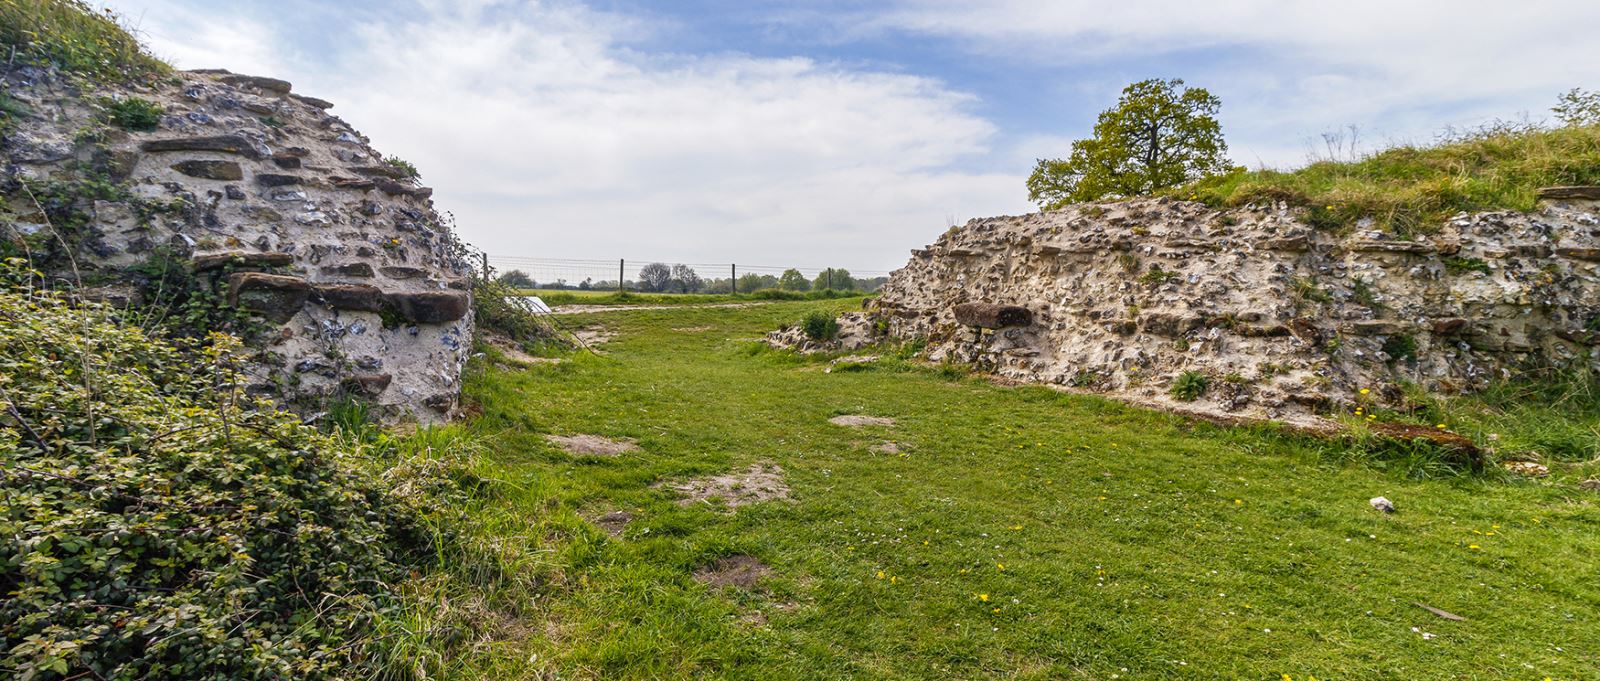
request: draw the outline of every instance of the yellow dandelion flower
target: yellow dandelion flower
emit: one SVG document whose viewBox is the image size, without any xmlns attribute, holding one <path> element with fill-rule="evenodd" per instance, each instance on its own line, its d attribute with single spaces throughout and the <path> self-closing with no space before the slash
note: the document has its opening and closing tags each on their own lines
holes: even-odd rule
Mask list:
<svg viewBox="0 0 1600 681">
<path fill-rule="evenodd" d="M 999 571 L 1003 572 L 1005 569 L 1005 567 L 1003 563 L 996 563 L 997 567 Z"/>
<path fill-rule="evenodd" d="M 1468 546 L 1469 550 L 1481 550 L 1480 546 L 1476 544 L 1472 544 Z"/>
<path fill-rule="evenodd" d="M 1370 389 L 1364 388 L 1363 388 L 1359 391 L 1361 395 L 1366 395 L 1370 394 Z"/>
<path fill-rule="evenodd" d="M 983 594 L 978 594 L 978 599 L 982 602 L 989 602 L 989 595 L 985 593 L 981 593 Z"/>
<path fill-rule="evenodd" d="M 999 614 L 1001 611 L 1001 609 L 997 607 L 998 608 L 994 608 L 992 612 L 995 614 Z"/>
<path fill-rule="evenodd" d="M 1235 499 L 1234 502 L 1236 506 L 1244 505 L 1243 504 L 1244 502 L 1240 499 Z"/>
<path fill-rule="evenodd" d="M 880 570 L 876 574 L 877 579 L 881 580 L 886 578 L 885 572 Z"/>
</svg>

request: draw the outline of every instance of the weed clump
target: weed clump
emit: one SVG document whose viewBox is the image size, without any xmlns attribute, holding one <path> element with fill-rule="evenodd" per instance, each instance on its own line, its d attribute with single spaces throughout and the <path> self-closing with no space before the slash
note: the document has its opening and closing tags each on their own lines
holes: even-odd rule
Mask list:
<svg viewBox="0 0 1600 681">
<path fill-rule="evenodd" d="M 1186 402 L 1191 402 L 1199 398 L 1209 389 L 1210 379 L 1203 373 L 1191 370 L 1182 372 L 1171 385 L 1169 393 L 1175 399 Z"/>
<path fill-rule="evenodd" d="M 128 131 L 148 131 L 156 129 L 164 112 L 163 108 L 151 101 L 136 97 L 128 97 L 118 100 L 105 99 L 102 103 L 105 108 L 107 119 L 111 124 Z"/>
</svg>

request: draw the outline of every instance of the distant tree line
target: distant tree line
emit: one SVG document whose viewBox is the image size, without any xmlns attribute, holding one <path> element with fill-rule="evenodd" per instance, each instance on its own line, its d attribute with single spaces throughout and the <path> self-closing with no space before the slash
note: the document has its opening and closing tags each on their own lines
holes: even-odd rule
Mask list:
<svg viewBox="0 0 1600 681">
<path fill-rule="evenodd" d="M 763 290 L 778 290 L 796 292 L 827 290 L 873 292 L 887 282 L 888 277 L 856 278 L 845 268 L 827 268 L 810 279 L 797 269 L 791 268 L 778 275 L 749 273 L 738 276 L 737 293 L 750 293 Z M 635 279 L 625 282 L 626 290 L 662 293 L 729 293 L 734 291 L 733 282 L 728 278 L 703 278 L 691 267 L 681 264 L 673 265 L 657 262 L 644 265 Z M 525 271 L 513 269 L 499 275 L 497 279 L 508 286 L 521 289 L 578 290 L 618 290 L 617 280 L 595 280 L 588 278 L 574 284 L 565 279 L 538 282 Z"/>
</svg>

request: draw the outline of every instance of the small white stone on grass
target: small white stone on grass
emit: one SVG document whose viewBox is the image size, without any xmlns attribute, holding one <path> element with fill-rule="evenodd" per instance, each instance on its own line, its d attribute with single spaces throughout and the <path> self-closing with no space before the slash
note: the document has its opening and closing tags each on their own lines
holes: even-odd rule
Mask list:
<svg viewBox="0 0 1600 681">
<path fill-rule="evenodd" d="M 1375 509 L 1387 513 L 1393 513 L 1396 509 L 1393 503 L 1385 497 L 1380 496 L 1370 499 L 1369 504 Z"/>
</svg>

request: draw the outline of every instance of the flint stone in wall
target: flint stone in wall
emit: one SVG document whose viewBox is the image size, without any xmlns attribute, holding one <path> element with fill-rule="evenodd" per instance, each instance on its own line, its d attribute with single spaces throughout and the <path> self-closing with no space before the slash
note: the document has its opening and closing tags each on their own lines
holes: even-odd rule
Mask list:
<svg viewBox="0 0 1600 681">
<path fill-rule="evenodd" d="M 188 160 L 171 165 L 172 169 L 187 176 L 205 179 L 223 181 L 238 181 L 243 179 L 243 172 L 241 167 L 238 163 L 229 161 L 203 160 Z"/>
<path fill-rule="evenodd" d="M 470 307 L 470 295 L 463 291 L 438 291 L 414 293 L 391 293 L 386 295 L 387 302 L 405 319 L 415 324 L 436 324 L 459 320 L 466 315 Z"/>
<path fill-rule="evenodd" d="M 302 183 L 302 178 L 298 176 L 293 175 L 266 173 L 257 173 L 254 178 L 258 184 L 265 187 L 277 187 L 294 185 L 298 185 Z"/>
<path fill-rule="evenodd" d="M 230 305 L 251 310 L 270 320 L 280 323 L 285 323 L 302 309 L 311 291 L 310 285 L 303 279 L 296 277 L 250 272 L 230 275 L 228 296 Z"/>
</svg>

